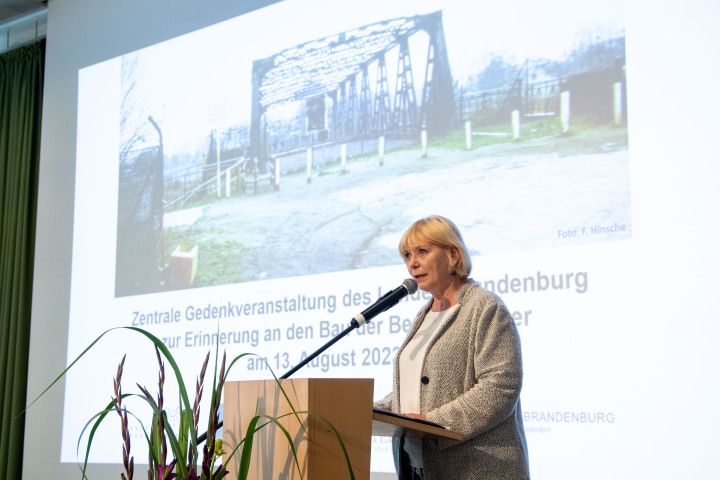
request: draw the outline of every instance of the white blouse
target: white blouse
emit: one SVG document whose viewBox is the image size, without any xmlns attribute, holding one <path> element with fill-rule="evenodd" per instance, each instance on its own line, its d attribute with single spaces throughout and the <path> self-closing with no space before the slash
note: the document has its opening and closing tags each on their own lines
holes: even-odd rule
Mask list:
<svg viewBox="0 0 720 480">
<path fill-rule="evenodd" d="M 402 351 L 399 358 L 399 366 L 400 376 L 399 380 L 401 413 L 420 413 L 420 391 L 422 367 L 428 344 L 442 324 L 444 319 L 448 317 L 458 305 L 454 305 L 446 310 L 439 312 L 428 311 L 421 326 Z M 404 449 L 408 453 L 412 467 L 422 468 L 422 443 L 421 439 L 406 438 L 404 442 Z"/>
</svg>

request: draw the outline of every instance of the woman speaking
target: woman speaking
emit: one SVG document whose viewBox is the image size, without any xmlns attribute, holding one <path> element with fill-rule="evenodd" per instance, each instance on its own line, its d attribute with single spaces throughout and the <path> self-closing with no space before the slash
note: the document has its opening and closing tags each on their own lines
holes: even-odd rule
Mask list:
<svg viewBox="0 0 720 480">
<path fill-rule="evenodd" d="M 439 424 L 463 434 L 463 441 L 444 440 L 393 439 L 393 453 L 399 480 L 416 479 L 430 480 L 529 479 L 528 457 L 519 398 L 522 384 L 522 361 L 519 335 L 513 319 L 501 299 L 481 287 L 470 278 L 471 260 L 461 235 L 454 223 L 442 216 L 432 216 L 413 223 L 400 239 L 399 248 L 408 270 L 420 289 L 431 294 L 432 298 L 419 312 L 395 359 L 393 391 L 374 406 Z"/>
</svg>

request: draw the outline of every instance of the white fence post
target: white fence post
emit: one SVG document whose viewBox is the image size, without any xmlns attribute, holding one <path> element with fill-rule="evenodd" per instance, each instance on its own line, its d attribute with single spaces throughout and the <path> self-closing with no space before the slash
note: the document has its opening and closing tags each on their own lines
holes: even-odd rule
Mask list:
<svg viewBox="0 0 720 480">
<path fill-rule="evenodd" d="M 623 107 L 622 100 L 623 94 L 622 83 L 617 81 L 614 85 L 613 94 L 614 92 L 614 121 L 615 125 L 619 125 L 622 123 Z"/>
<path fill-rule="evenodd" d="M 562 91 L 561 94 L 561 113 L 562 133 L 565 134 L 569 132 L 570 112 L 570 91 Z"/>
<path fill-rule="evenodd" d="M 226 197 L 230 197 L 231 195 L 231 180 L 232 166 L 225 171 L 225 193 Z"/>
<path fill-rule="evenodd" d="M 219 129 L 216 129 L 216 152 L 217 156 L 216 161 L 216 177 L 217 197 L 220 198 L 221 192 L 221 181 L 220 158 L 220 134 Z"/>
<path fill-rule="evenodd" d="M 385 138 L 386 137 L 383 136 L 379 137 L 378 149 L 379 153 L 379 166 L 383 166 L 384 156 L 384 148 Z"/>
<path fill-rule="evenodd" d="M 341 146 L 341 168 L 343 173 L 346 172 L 346 166 L 347 150 L 347 146 L 344 142 Z"/>
<path fill-rule="evenodd" d="M 421 131 L 422 156 L 427 158 L 427 132 L 425 128 L 424 127 Z"/>
<path fill-rule="evenodd" d="M 520 121 L 519 110 L 513 110 L 511 115 L 511 119 L 513 131 L 513 139 L 517 141 L 520 137 Z"/>
<path fill-rule="evenodd" d="M 308 148 L 306 151 L 307 174 L 307 184 L 311 183 L 311 177 L 312 159 L 313 155 L 312 148 Z"/>
<path fill-rule="evenodd" d="M 472 137 L 471 126 L 471 121 L 468 119 L 465 123 L 466 145 L 466 149 L 469 150 L 472 148 L 472 140 L 471 135 Z"/>
<path fill-rule="evenodd" d="M 275 184 L 274 187 L 276 191 L 278 191 L 280 186 L 280 159 L 278 158 L 274 158 L 274 173 L 275 177 L 274 180 Z"/>
</svg>

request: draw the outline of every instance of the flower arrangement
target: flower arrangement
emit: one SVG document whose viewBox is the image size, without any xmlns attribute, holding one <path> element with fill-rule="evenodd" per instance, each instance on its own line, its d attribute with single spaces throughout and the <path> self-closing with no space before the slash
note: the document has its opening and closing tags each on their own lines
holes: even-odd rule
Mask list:
<svg viewBox="0 0 720 480">
<path fill-rule="evenodd" d="M 158 393 L 155 399 L 145 387 L 138 385 L 144 398 L 153 410 L 153 416 L 150 434 L 147 438 L 149 450 L 148 461 L 148 478 L 155 480 L 171 480 L 177 478 L 185 480 L 216 480 L 224 477 L 227 473 L 221 462 L 215 470 L 215 462 L 225 453 L 222 448 L 222 439 L 214 439 L 218 426 L 219 397 L 224 381 L 225 356 L 223 356 L 218 385 L 213 389 L 213 397 L 209 419 L 207 440 L 204 446 L 201 467 L 196 471 L 198 427 L 200 414 L 200 403 L 204 387 L 204 379 L 210 353 L 206 357 L 196 383 L 195 398 L 192 411 L 189 415 L 184 410 L 180 418 L 179 435 L 175 434 L 169 426 L 164 408 L 163 389 L 165 378 L 165 370 L 160 351 L 156 345 L 155 349 L 159 367 Z M 126 471 L 120 475 L 122 480 L 132 480 L 134 471 L 134 458 L 130 456 L 130 437 L 127 413 L 122 404 L 121 377 L 126 356 L 123 356 L 114 379 L 114 409 L 121 418 L 121 432 L 123 443 L 123 464 Z M 168 440 L 174 458 L 168 463 Z M 190 440 L 194 438 L 195 444 Z"/>
<path fill-rule="evenodd" d="M 194 402 L 190 405 L 188 393 L 177 363 L 164 343 L 148 331 L 135 327 L 115 327 L 102 333 L 30 404 L 29 408 L 69 371 L 102 337 L 113 330 L 126 329 L 142 334 L 154 344 L 159 370 L 157 395 L 153 396 L 148 389 L 138 384 L 141 394 L 123 393 L 121 384 L 126 355 L 120 361 L 113 382 L 113 397 L 109 404 L 89 420 L 81 432 L 80 437 L 89 429 L 87 446 L 84 462 L 81 468 L 82 479 L 87 479 L 86 471 L 93 438 L 98 428 L 108 415 L 114 412 L 120 417 L 122 444 L 122 462 L 124 469 L 120 476 L 122 480 L 133 480 L 135 463 L 131 451 L 131 438 L 128 420 L 129 415 L 139 420 L 148 446 L 148 480 L 219 480 L 229 474 L 221 460 L 225 453 L 222 440 L 215 438 L 220 425 L 219 414 L 223 388 L 231 367 L 243 357 L 251 354 L 245 353 L 233 358 L 226 369 L 226 356 L 224 352 L 218 372 L 218 350 L 215 351 L 215 369 L 212 379 L 212 388 L 205 443 L 201 443 L 203 435 L 198 435 L 201 414 L 200 405 L 205 387 L 205 378 L 210 356 L 209 351 L 196 380 Z M 296 467 L 300 473 L 298 461 L 290 434 L 278 421 L 284 416 L 255 415 L 250 422 L 245 435 L 227 457 L 227 464 L 237 452 L 240 459 L 237 480 L 246 480 L 248 472 L 254 434 L 269 424 L 277 425 L 291 446 Z M 168 420 L 163 393 L 165 382 L 165 361 L 169 364 L 174 374 L 178 387 L 181 406 L 179 424 L 175 431 Z M 148 429 L 126 406 L 124 400 L 132 395 L 144 400 L 152 411 L 152 422 Z M 338 441 L 346 457 L 350 478 L 355 479 L 347 452 L 340 436 L 335 432 Z M 292 409 L 292 414 L 303 425 L 299 415 L 313 413 L 296 411 L 273 373 L 275 379 Z M 198 453 L 198 445 L 202 444 L 202 459 Z"/>
</svg>

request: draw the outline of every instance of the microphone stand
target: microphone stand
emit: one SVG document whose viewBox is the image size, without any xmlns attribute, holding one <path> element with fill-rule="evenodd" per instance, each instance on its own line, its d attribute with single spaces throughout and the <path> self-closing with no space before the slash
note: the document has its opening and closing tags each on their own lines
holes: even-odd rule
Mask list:
<svg viewBox="0 0 720 480">
<path fill-rule="evenodd" d="M 297 371 L 306 365 L 353 330 L 360 327 L 358 322 L 354 317 L 347 328 L 338 334 L 324 345 L 303 360 L 296 366 L 291 369 L 278 379 L 287 379 Z M 207 437 L 207 431 L 198 437 L 197 442 L 199 444 L 205 441 Z M 224 425 L 222 419 L 218 424 L 218 429 Z"/>
</svg>

